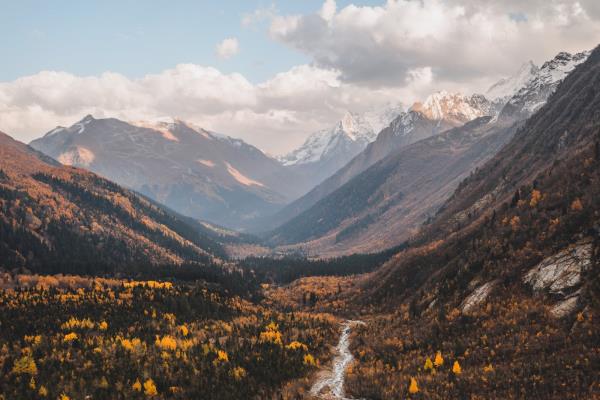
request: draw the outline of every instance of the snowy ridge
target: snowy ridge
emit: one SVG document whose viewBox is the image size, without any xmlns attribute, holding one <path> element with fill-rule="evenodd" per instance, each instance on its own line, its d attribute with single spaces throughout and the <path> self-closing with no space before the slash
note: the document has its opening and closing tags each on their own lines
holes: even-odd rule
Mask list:
<svg viewBox="0 0 600 400">
<path fill-rule="evenodd" d="M 399 115 L 404 111 L 401 105 L 387 106 L 383 110 L 366 112 L 362 114 L 347 112 L 344 115 L 333 127 L 321 130 L 309 136 L 302 146 L 285 155 L 277 158 L 283 165 L 297 165 L 310 163 L 319 161 L 325 158 L 334 156 L 349 143 L 357 144 L 361 148 L 365 147 L 376 139 L 378 133 Z"/>
<path fill-rule="evenodd" d="M 490 111 L 490 103 L 484 96 L 477 94 L 470 96 L 465 96 L 459 93 L 451 93 L 444 91 L 440 91 L 430 95 L 423 103 L 417 101 L 411 108 L 412 111 L 419 112 L 431 120 L 438 121 L 446 120 L 458 124 L 462 124 L 482 116 L 488 115 Z"/>
<path fill-rule="evenodd" d="M 413 111 L 409 111 L 400 115 L 398 118 L 393 121 L 390 125 L 395 136 L 405 136 L 409 134 L 409 133 L 413 131 L 416 119 L 419 114 Z"/>
<path fill-rule="evenodd" d="M 529 113 L 533 113 L 544 104 L 549 96 L 563 79 L 578 65 L 587 59 L 590 53 L 589 51 L 571 55 L 570 53 L 562 52 L 558 54 L 555 58 L 543 64 L 538 73 L 521 89 L 510 99 L 509 104 L 522 104 L 524 110 Z"/>
<path fill-rule="evenodd" d="M 486 92 L 485 95 L 490 101 L 504 104 L 530 81 L 539 74 L 539 68 L 531 60 L 521 66 L 515 75 L 501 79 L 490 87 Z"/>
<path fill-rule="evenodd" d="M 48 137 L 63 133 L 72 134 L 80 134 L 84 132 L 85 128 L 90 122 L 94 121 L 94 117 L 88 114 L 81 120 L 75 123 L 71 127 L 66 127 L 58 126 L 50 131 L 43 136 Z"/>
</svg>

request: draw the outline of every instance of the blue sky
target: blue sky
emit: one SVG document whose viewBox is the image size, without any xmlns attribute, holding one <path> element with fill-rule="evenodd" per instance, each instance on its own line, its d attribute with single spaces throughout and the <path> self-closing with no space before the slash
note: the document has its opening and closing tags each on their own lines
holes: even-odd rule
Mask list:
<svg viewBox="0 0 600 400">
<path fill-rule="evenodd" d="M 250 27 L 241 26 L 242 17 L 259 9 L 273 7 L 281 14 L 305 14 L 317 11 L 322 5 L 322 0 L 305 0 L 270 2 L 266 1 L 143 1 L 139 0 L 101 1 L 67 1 L 1 0 L 0 5 L 0 51 L 3 61 L 0 70 L 0 81 L 7 81 L 44 70 L 66 71 L 79 75 L 95 75 L 107 71 L 118 72 L 132 78 L 140 77 L 148 73 L 157 73 L 180 63 L 191 63 L 214 66 L 223 72 L 240 72 L 252 82 L 260 82 L 292 66 L 308 62 L 308 57 L 269 38 L 267 31 L 267 21 Z M 240 53 L 226 61 L 215 55 L 215 45 L 227 37 L 236 37 L 240 45 Z M 359 4 L 378 4 L 378 1 L 363 1 Z M 343 7 L 349 1 L 339 1 L 337 7 Z"/>
</svg>

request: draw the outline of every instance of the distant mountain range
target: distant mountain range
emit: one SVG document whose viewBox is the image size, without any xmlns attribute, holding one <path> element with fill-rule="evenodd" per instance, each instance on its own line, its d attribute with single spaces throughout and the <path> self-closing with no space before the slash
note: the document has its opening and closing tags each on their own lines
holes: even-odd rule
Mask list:
<svg viewBox="0 0 600 400">
<path fill-rule="evenodd" d="M 167 206 L 181 214 L 232 229 L 267 233 L 268 241 L 274 245 L 306 245 L 315 251 L 331 253 L 380 250 L 403 240 L 433 213 L 452 192 L 460 180 L 495 153 L 513 134 L 519 123 L 541 107 L 563 78 L 588 56 L 590 52 L 574 54 L 562 53 L 539 67 L 530 62 L 523 65 L 515 74 L 492 85 L 484 95 L 465 95 L 440 91 L 406 109 L 400 104 L 361 114 L 348 112 L 333 127 L 312 134 L 302 146 L 276 160 L 241 140 L 211 132 L 187 122 L 175 119 L 150 122 L 125 122 L 113 118 L 99 119 L 88 116 L 69 127 L 57 127 L 29 145 L 64 164 L 88 169 Z M 388 228 L 375 230 L 384 219 Z"/>
<path fill-rule="evenodd" d="M 314 186 L 341 168 L 368 145 L 376 139 L 379 132 L 386 127 L 399 115 L 403 113 L 403 105 L 390 105 L 380 110 L 367 112 L 360 114 L 347 111 L 341 119 L 331 127 L 317 132 L 309 136 L 303 145 L 287 154 L 278 158 L 284 165 L 296 171 L 304 176 L 310 176 L 314 178 Z"/>
<path fill-rule="evenodd" d="M 256 148 L 240 140 L 210 132 L 180 120 L 129 123 L 112 118 L 102 119 L 87 116 L 70 127 L 57 127 L 42 137 L 31 142 L 31 146 L 65 164 L 86 168 L 129 188 L 133 189 L 185 215 L 233 228 L 243 228 L 255 218 L 275 211 L 286 203 L 302 194 L 309 185 L 302 176 L 281 165 L 277 160 L 267 156 Z"/>
<path fill-rule="evenodd" d="M 288 205 L 273 216 L 266 219 L 262 226 L 264 230 L 274 229 L 291 220 L 305 211 L 377 162 L 396 150 L 454 127 L 460 126 L 474 118 L 488 115 L 490 108 L 489 102 L 482 95 L 465 96 L 455 93 L 450 93 L 442 91 L 429 96 L 423 103 L 416 103 L 408 110 L 399 114 L 390 124 L 379 133 L 375 141 L 371 143 L 348 163 L 305 195 Z M 280 233 L 287 229 L 283 226 L 276 231 L 274 236 L 281 238 Z"/>
<path fill-rule="evenodd" d="M 510 139 L 524 119 L 541 106 L 562 80 L 575 66 L 584 61 L 588 53 L 572 55 L 561 53 L 541 68 L 528 68 L 532 75 L 524 79 L 523 67 L 515 77 L 502 80 L 489 90 L 498 96 L 491 102 L 482 96 L 465 97 L 442 92 L 432 95 L 422 104 L 417 104 L 390 124 L 366 149 L 340 170 L 306 195 L 280 211 L 276 217 L 285 222 L 268 235 L 272 244 L 301 246 L 316 254 L 331 254 L 376 251 L 399 244 L 417 231 L 419 226 L 434 214 L 455 189 L 460 181 L 494 155 Z M 494 114 L 494 101 L 505 99 L 512 92 L 501 111 Z M 516 87 L 515 82 L 524 82 L 524 87 Z M 453 125 L 457 127 L 447 131 Z"/>
</svg>

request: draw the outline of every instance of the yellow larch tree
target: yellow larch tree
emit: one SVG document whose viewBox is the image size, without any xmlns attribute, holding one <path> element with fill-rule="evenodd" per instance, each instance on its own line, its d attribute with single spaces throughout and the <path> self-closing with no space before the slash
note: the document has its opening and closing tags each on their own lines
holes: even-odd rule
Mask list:
<svg viewBox="0 0 600 400">
<path fill-rule="evenodd" d="M 48 393 L 48 392 L 45 386 L 42 385 L 39 387 L 38 394 L 41 397 L 47 397 Z"/>
<path fill-rule="evenodd" d="M 415 378 L 411 377 L 410 380 L 409 389 L 409 393 L 411 394 L 415 394 L 419 392 L 419 389 L 418 384 Z"/>
<path fill-rule="evenodd" d="M 427 356 L 424 366 L 424 371 L 433 370 L 433 364 L 430 358 L 428 357 Z"/>
<path fill-rule="evenodd" d="M 452 372 L 456 375 L 458 375 L 462 373 L 462 370 L 460 365 L 458 361 L 455 361 L 452 368 Z"/>
<path fill-rule="evenodd" d="M 150 377 L 149 379 L 145 381 L 143 385 L 144 389 L 144 393 L 145 395 L 150 397 L 158 395 L 158 392 L 156 386 L 154 382 Z"/>
<path fill-rule="evenodd" d="M 11 372 L 17 375 L 23 374 L 36 375 L 38 373 L 36 364 L 34 360 L 31 356 L 27 355 L 15 361 Z"/>
<path fill-rule="evenodd" d="M 436 354 L 434 361 L 434 365 L 437 367 L 439 367 L 443 365 L 444 364 L 444 360 L 442 356 L 441 351 L 438 351 Z"/>
</svg>

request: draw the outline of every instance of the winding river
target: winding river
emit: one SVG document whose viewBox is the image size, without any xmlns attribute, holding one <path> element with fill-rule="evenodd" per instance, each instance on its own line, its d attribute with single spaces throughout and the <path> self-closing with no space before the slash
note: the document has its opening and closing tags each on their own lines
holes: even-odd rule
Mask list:
<svg viewBox="0 0 600 400">
<path fill-rule="evenodd" d="M 333 361 L 333 367 L 330 372 L 322 373 L 312 387 L 310 393 L 314 396 L 326 399 L 347 399 L 344 395 L 344 384 L 346 368 L 350 365 L 354 358 L 349 349 L 350 342 L 349 337 L 353 326 L 360 325 L 364 325 L 363 321 L 349 320 L 342 323 L 342 333 L 336 348 L 337 354 Z"/>
</svg>

